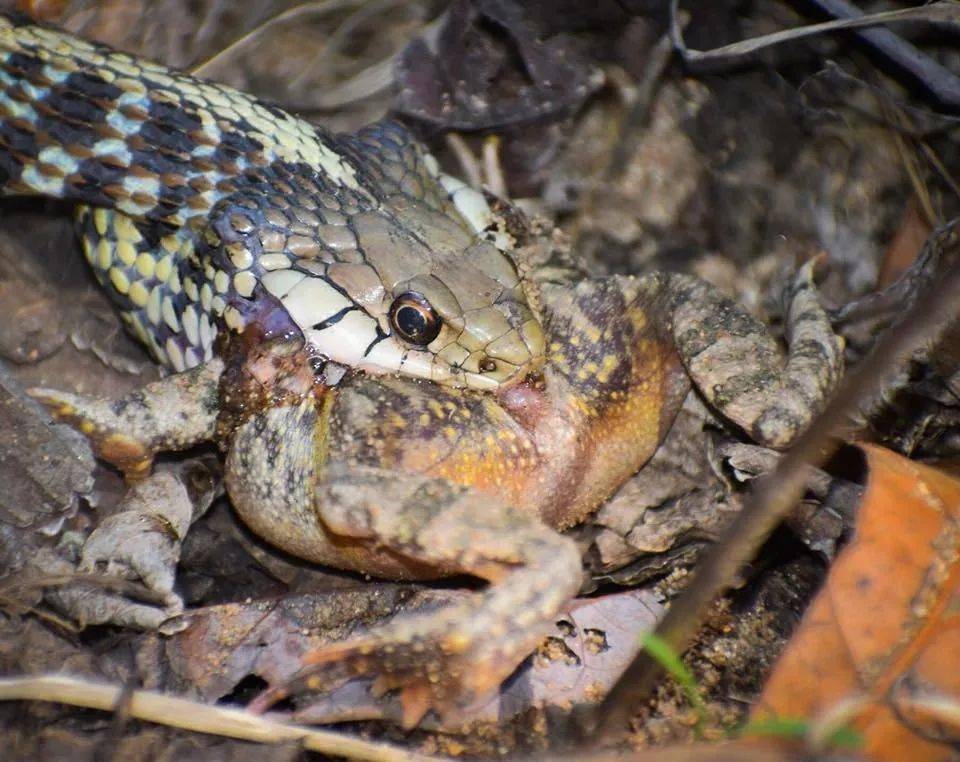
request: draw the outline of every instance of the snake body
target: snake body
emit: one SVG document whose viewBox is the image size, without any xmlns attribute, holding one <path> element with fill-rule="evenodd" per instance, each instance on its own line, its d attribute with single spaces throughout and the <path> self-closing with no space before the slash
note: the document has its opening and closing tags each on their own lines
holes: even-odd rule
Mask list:
<svg viewBox="0 0 960 762">
<path fill-rule="evenodd" d="M 352 134 L 335 135 L 250 95 L 48 28 L 0 16 L 0 190 L 5 194 L 45 195 L 78 203 L 78 230 L 87 259 L 117 305 L 127 325 L 161 363 L 178 372 L 211 359 L 218 331 L 241 332 L 255 321 L 268 331 L 295 328 L 321 360 L 377 373 L 399 373 L 457 386 L 493 389 L 534 367 L 543 355 L 543 335 L 510 258 L 491 240 L 489 208 L 481 195 L 439 171 L 436 162 L 400 124 L 386 119 Z"/>
</svg>

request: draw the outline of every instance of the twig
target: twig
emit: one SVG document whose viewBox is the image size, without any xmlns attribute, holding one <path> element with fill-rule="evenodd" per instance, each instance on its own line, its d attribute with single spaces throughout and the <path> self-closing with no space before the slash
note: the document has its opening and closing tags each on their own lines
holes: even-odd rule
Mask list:
<svg viewBox="0 0 960 762">
<path fill-rule="evenodd" d="M 616 142 L 604 174 L 603 183 L 604 192 L 609 187 L 609 183 L 621 179 L 630 164 L 630 159 L 636 147 L 636 136 L 643 134 L 642 128 L 652 119 L 652 107 L 662 78 L 672 60 L 672 49 L 674 45 L 670 35 L 664 35 L 652 48 L 644 69 L 643 78 L 637 83 L 636 91 L 628 112 L 618 125 Z M 689 13 L 680 10 L 671 20 L 680 34 L 690 21 Z"/>
<path fill-rule="evenodd" d="M 912 718 L 922 717 L 932 725 L 936 724 L 944 734 L 949 734 L 949 738 L 955 738 L 957 729 L 960 729 L 960 703 L 955 696 L 946 695 L 928 690 L 918 691 L 914 690 L 905 695 L 897 695 L 891 703 L 900 718 L 907 711 Z M 904 691 L 902 687 L 898 694 Z"/>
<path fill-rule="evenodd" d="M 859 39 L 889 63 L 920 84 L 942 104 L 952 108 L 960 107 L 960 80 L 957 75 L 888 29 L 867 29 L 853 32 Z M 847 0 L 806 0 L 826 15 L 838 20 L 851 20 L 867 18 L 859 8 Z M 924 20 L 937 21 L 960 21 L 960 8 L 953 0 L 947 5 L 936 3 L 917 10 L 934 10 L 934 14 Z"/>
<path fill-rule="evenodd" d="M 876 13 L 856 18 L 829 21 L 792 29 L 783 30 L 707 51 L 692 50 L 686 47 L 675 19 L 679 0 L 671 0 L 671 34 L 675 46 L 688 63 L 699 63 L 715 61 L 729 63 L 734 58 L 740 58 L 774 45 L 819 34 L 891 23 L 922 20 L 955 22 L 960 20 L 960 7 L 952 0 L 944 0 L 920 7 Z"/>
<path fill-rule="evenodd" d="M 74 572 L 69 574 L 47 575 L 21 579 L 15 576 L 0 584 L 0 595 L 9 594 L 13 591 L 30 591 L 42 588 L 66 587 L 77 584 L 85 584 L 107 592 L 119 593 L 131 599 L 157 606 L 163 606 L 166 602 L 164 596 L 140 583 L 106 574 Z"/>
<path fill-rule="evenodd" d="M 120 702 L 124 702 L 127 716 L 167 726 L 243 740 L 273 744 L 298 741 L 306 749 L 324 754 L 374 762 L 436 762 L 442 758 L 422 755 L 385 744 L 367 741 L 342 734 L 283 723 L 239 709 L 211 705 L 146 690 L 135 690 L 127 693 L 119 686 L 54 675 L 0 679 L 0 700 L 26 700 L 54 702 L 114 712 Z"/>
<path fill-rule="evenodd" d="M 60 628 L 65 632 L 74 633 L 79 633 L 81 628 L 69 620 L 41 607 L 30 604 L 6 594 L 6 591 L 0 590 L 0 610 L 8 616 L 12 615 L 21 616 L 29 613 L 41 620 Z"/>
<path fill-rule="evenodd" d="M 636 151 L 639 137 L 645 133 L 641 128 L 652 120 L 653 106 L 661 80 L 673 58 L 673 43 L 669 34 L 664 34 L 653 46 L 645 66 L 643 76 L 626 101 L 627 111 L 618 121 L 610 155 L 601 175 L 592 181 L 582 203 L 576 226 L 573 232 L 573 241 L 570 247 L 571 251 L 579 251 L 583 249 L 584 221 L 592 218 L 599 205 L 609 203 L 610 188 L 623 178 L 630 164 L 631 155 Z M 681 12 L 672 18 L 681 31 L 689 20 L 689 14 Z"/>
<path fill-rule="evenodd" d="M 190 69 L 191 73 L 197 76 L 211 76 L 211 71 L 242 48 L 255 42 L 257 38 L 273 26 L 305 16 L 316 15 L 320 16 L 336 11 L 350 9 L 360 6 L 321 48 L 314 61 L 338 42 L 337 35 L 342 36 L 365 18 L 370 9 L 365 6 L 367 0 L 317 0 L 292 7 L 274 16 L 238 38 L 222 49 Z M 311 112 L 332 110 L 372 96 L 389 88 L 393 83 L 393 67 L 404 49 L 402 48 L 392 54 L 364 69 L 338 86 L 313 94 L 309 102 L 295 103 L 285 102 L 285 107 L 300 112 L 306 111 Z M 433 46 L 446 15 L 442 14 L 424 27 L 416 34 L 429 45 Z M 303 72 L 297 79 L 304 77 Z"/>
<path fill-rule="evenodd" d="M 327 89 L 317 90 L 310 95 L 309 99 L 286 105 L 298 111 L 314 112 L 334 110 L 373 96 L 390 88 L 394 83 L 394 68 L 408 46 L 403 44 L 394 52 L 367 67 L 340 84 Z M 434 49 L 440 32 L 447 17 L 446 13 L 442 13 L 435 19 L 412 34 L 408 43 L 417 37 L 426 44 L 428 49 Z"/>
<path fill-rule="evenodd" d="M 823 714 L 815 719 L 810 725 L 805 740 L 807 749 L 814 755 L 825 755 L 830 749 L 832 740 L 841 729 L 848 726 L 867 710 L 876 705 L 876 698 L 860 694 L 856 694 L 844 698 L 836 702 Z"/>
<path fill-rule="evenodd" d="M 318 43 L 309 63 L 305 64 L 301 69 L 285 86 L 290 90 L 297 90 L 303 82 L 315 69 L 322 59 L 338 51 L 356 30 L 373 18 L 383 18 L 392 7 L 397 5 L 401 0 L 369 0 L 353 11 L 324 40 Z"/>
<path fill-rule="evenodd" d="M 243 35 L 204 61 L 192 67 L 190 73 L 197 76 L 209 75 L 212 68 L 244 46 L 248 45 L 271 27 L 281 23 L 309 15 L 321 15 L 334 11 L 344 9 L 363 4 L 366 0 L 320 0 L 316 2 L 308 2 L 295 6 L 277 14 Z"/>
<path fill-rule="evenodd" d="M 952 0 L 944 0 L 919 7 L 840 19 L 772 33 L 707 51 L 698 51 L 687 48 L 676 20 L 678 0 L 670 0 L 671 24 L 670 33 L 675 47 L 688 65 L 699 68 L 740 65 L 746 57 L 765 48 L 810 36 L 833 32 L 907 21 L 960 22 L 960 6 Z M 952 72 L 887 30 L 866 30 L 857 33 L 889 60 L 923 85 L 940 103 L 953 109 L 960 108 L 960 79 Z M 819 1 L 822 8 L 836 15 L 840 13 L 840 0 Z M 844 3 L 848 16 L 859 11 L 853 6 Z"/>
<path fill-rule="evenodd" d="M 802 496 L 811 466 L 821 466 L 856 428 L 849 420 L 854 418 L 864 400 L 877 400 L 915 352 L 937 341 L 960 308 L 960 264 L 953 264 L 925 298 L 918 301 L 900 323 L 885 333 L 873 350 L 845 380 L 826 408 L 783 457 L 773 472 L 757 481 L 742 510 L 697 568 L 691 585 L 672 605 L 655 632 L 678 653 L 684 652 L 690 645 L 711 603 L 733 584 L 738 572 L 756 553 L 759 548 Z M 612 740 L 621 733 L 633 712 L 649 694 L 662 671 L 658 663 L 643 651 L 625 671 L 602 704 L 586 720 L 584 731 L 589 734 L 591 722 L 607 740 Z"/>
<path fill-rule="evenodd" d="M 500 138 L 495 135 L 485 137 L 482 147 L 482 159 L 483 171 L 486 182 L 486 186 L 494 196 L 505 199 L 510 197 L 507 186 L 500 154 L 501 144 Z"/>
<path fill-rule="evenodd" d="M 480 163 L 461 135 L 455 132 L 448 132 L 445 136 L 447 147 L 452 151 L 469 186 L 475 189 L 481 189 L 483 181 L 483 171 Z"/>
</svg>

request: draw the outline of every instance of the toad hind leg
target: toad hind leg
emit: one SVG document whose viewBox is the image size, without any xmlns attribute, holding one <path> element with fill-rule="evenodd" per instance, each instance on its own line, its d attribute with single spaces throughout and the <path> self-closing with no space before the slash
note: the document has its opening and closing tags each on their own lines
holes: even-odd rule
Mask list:
<svg viewBox="0 0 960 762">
<path fill-rule="evenodd" d="M 441 714 L 490 695 L 536 646 L 564 604 L 576 594 L 582 579 L 580 555 L 573 541 L 554 532 L 540 522 L 475 491 L 441 479 L 401 474 L 372 467 L 332 466 L 316 490 L 318 516 L 331 534 L 411 559 L 443 574 L 467 573 L 488 581 L 490 586 L 461 603 L 429 612 L 401 615 L 388 624 L 348 640 L 322 648 L 306 657 L 306 668 L 287 686 L 268 692 L 257 702 L 260 709 L 298 688 L 328 688 L 356 676 L 373 676 L 375 693 L 399 688 L 404 726 L 413 728 L 430 708 Z"/>
<path fill-rule="evenodd" d="M 674 274 L 662 276 L 668 278 L 674 340 L 681 359 L 695 385 L 714 408 L 743 429 L 758 443 L 776 449 L 785 449 L 821 409 L 843 373 L 843 341 L 834 334 L 826 313 L 819 302 L 813 280 L 814 259 L 802 266 L 787 289 L 788 306 L 786 320 L 789 353 L 785 359 L 777 343 L 762 324 L 709 285 L 689 276 Z"/>
</svg>

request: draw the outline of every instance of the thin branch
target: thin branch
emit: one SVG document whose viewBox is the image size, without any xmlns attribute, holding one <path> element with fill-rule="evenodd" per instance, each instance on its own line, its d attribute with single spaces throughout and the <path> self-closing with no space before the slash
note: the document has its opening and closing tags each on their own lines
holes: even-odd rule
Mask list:
<svg viewBox="0 0 960 762">
<path fill-rule="evenodd" d="M 128 717 L 187 730 L 243 740 L 272 744 L 298 742 L 306 749 L 330 755 L 374 762 L 436 762 L 444 758 L 422 755 L 385 744 L 370 742 L 344 734 L 298 726 L 255 715 L 240 709 L 208 705 L 199 702 L 145 690 L 124 691 L 124 687 L 56 675 L 0 679 L 0 700 L 45 701 L 115 712 L 122 703 Z"/>
<path fill-rule="evenodd" d="M 438 17 L 413 33 L 404 45 L 399 46 L 397 50 L 352 76 L 342 83 L 327 89 L 314 92 L 309 99 L 292 105 L 298 111 L 306 111 L 310 112 L 335 110 L 373 96 L 388 89 L 394 85 L 394 68 L 412 39 L 420 38 L 432 51 L 436 46 L 437 38 L 447 18 L 447 13 L 441 13 Z"/>
<path fill-rule="evenodd" d="M 277 24 L 312 15 L 323 15 L 335 11 L 350 8 L 363 4 L 366 0 L 319 0 L 298 5 L 277 14 L 243 35 L 204 61 L 192 67 L 189 72 L 196 76 L 209 76 L 210 70 L 241 48 L 250 44 L 266 31 Z"/>
<path fill-rule="evenodd" d="M 707 51 L 692 50 L 686 47 L 676 17 L 679 0 L 671 0 L 671 34 L 675 47 L 689 64 L 716 61 L 727 63 L 736 58 L 742 58 L 765 48 L 802 38 L 826 33 L 908 21 L 951 22 L 960 22 L 960 6 L 952 0 L 942 0 L 929 5 L 824 22 L 793 29 L 783 30 Z"/>
<path fill-rule="evenodd" d="M 871 29 L 854 31 L 855 36 L 888 64 L 915 81 L 942 104 L 952 109 L 960 108 L 960 79 L 957 74 L 889 29 Z M 847 0 L 807 0 L 824 14 L 841 22 L 859 20 L 883 15 L 866 16 L 861 9 Z M 954 0 L 947 0 L 906 11 L 921 11 L 918 20 L 934 23 L 955 24 L 960 20 L 960 8 Z"/>
<path fill-rule="evenodd" d="M 912 21 L 951 24 L 960 22 L 960 5 L 952 0 L 943 0 L 919 7 L 864 15 L 853 5 L 845 0 L 815 0 L 821 9 L 828 14 L 843 17 L 835 20 L 777 32 L 706 51 L 691 50 L 685 46 L 677 20 L 678 0 L 670 0 L 671 23 L 670 34 L 677 51 L 688 65 L 701 69 L 713 70 L 720 66 L 739 65 L 752 54 L 765 48 L 810 36 L 839 31 L 854 30 L 857 36 L 893 65 L 920 84 L 941 104 L 951 109 L 960 109 L 960 77 L 906 41 L 885 29 L 862 29 L 867 27 Z"/>
<path fill-rule="evenodd" d="M 480 189 L 483 183 L 483 171 L 480 163 L 469 146 L 460 134 L 456 132 L 448 132 L 445 136 L 445 142 L 458 161 L 462 174 L 471 188 Z"/>
<path fill-rule="evenodd" d="M 369 0 L 350 13 L 336 29 L 324 40 L 319 42 L 310 60 L 286 85 L 289 90 L 297 90 L 303 82 L 317 67 L 323 60 L 339 50 L 361 26 L 374 18 L 383 18 L 389 10 L 398 5 L 403 0 Z"/>
<path fill-rule="evenodd" d="M 482 164 L 487 187 L 493 195 L 502 198 L 510 198 L 501 160 L 500 150 L 502 145 L 499 136 L 492 135 L 486 137 L 482 145 Z"/>
</svg>

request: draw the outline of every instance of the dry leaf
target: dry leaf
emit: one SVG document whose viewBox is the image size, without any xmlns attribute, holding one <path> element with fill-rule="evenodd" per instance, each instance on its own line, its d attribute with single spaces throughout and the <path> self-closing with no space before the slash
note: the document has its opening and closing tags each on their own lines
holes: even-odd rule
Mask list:
<svg viewBox="0 0 960 762">
<path fill-rule="evenodd" d="M 876 760 L 934 760 L 955 758 L 960 731 L 956 720 L 960 686 L 960 480 L 881 448 L 863 445 L 871 470 L 855 537 L 836 560 L 823 590 L 818 594 L 763 692 L 755 719 L 806 718 L 812 721 L 852 708 L 849 725 L 863 735 L 865 755 Z M 949 711 L 935 711 L 930 707 L 953 707 L 953 723 Z"/>
</svg>

